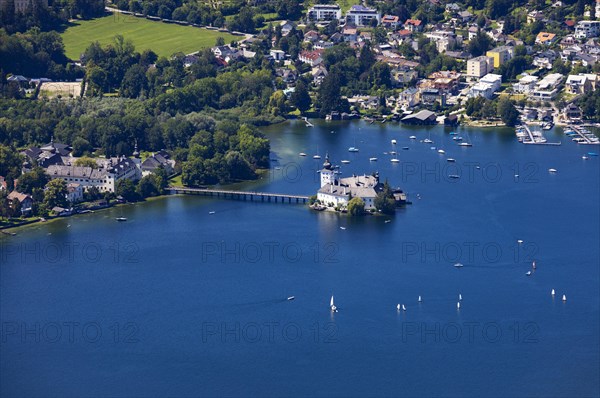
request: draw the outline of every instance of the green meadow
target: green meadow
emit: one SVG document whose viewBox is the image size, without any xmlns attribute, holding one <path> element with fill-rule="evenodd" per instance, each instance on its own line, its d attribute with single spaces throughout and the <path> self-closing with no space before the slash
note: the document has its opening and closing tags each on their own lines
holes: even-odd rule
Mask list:
<svg viewBox="0 0 600 398">
<path fill-rule="evenodd" d="M 152 50 L 160 56 L 169 56 L 177 52 L 190 53 L 208 47 L 214 46 L 218 36 L 223 37 L 226 43 L 236 40 L 243 39 L 243 36 L 234 36 L 226 32 L 221 32 L 199 28 L 155 21 L 115 13 L 105 17 L 84 21 L 77 21 L 70 23 L 70 25 L 62 34 L 66 55 L 70 58 L 76 60 L 92 42 L 97 41 L 103 45 L 111 43 L 115 35 L 119 34 L 133 42 L 137 51 L 141 52 L 147 49 Z"/>
</svg>

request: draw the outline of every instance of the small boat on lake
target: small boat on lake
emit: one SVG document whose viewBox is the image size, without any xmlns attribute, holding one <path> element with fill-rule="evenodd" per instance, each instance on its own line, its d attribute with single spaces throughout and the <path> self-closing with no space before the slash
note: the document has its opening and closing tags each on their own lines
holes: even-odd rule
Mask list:
<svg viewBox="0 0 600 398">
<path fill-rule="evenodd" d="M 456 263 L 455 262 L 454 267 L 459 268 L 461 268 L 465 266 L 461 263 Z"/>
<path fill-rule="evenodd" d="M 457 161 L 453 158 L 447 158 L 447 160 L 446 158 L 447 162 L 455 162 Z"/>
<path fill-rule="evenodd" d="M 291 301 L 295 299 L 295 296 L 290 296 L 286 299 L 289 301 Z"/>
<path fill-rule="evenodd" d="M 350 152 L 359 152 L 359 149 L 356 147 L 349 147 L 348 150 Z"/>
<path fill-rule="evenodd" d="M 454 179 L 459 179 L 460 177 L 461 176 L 454 174 L 452 174 L 448 176 L 449 178 Z"/>
<path fill-rule="evenodd" d="M 349 164 L 350 162 L 350 160 L 341 160 L 341 163 L 345 164 Z"/>
<path fill-rule="evenodd" d="M 115 220 L 119 222 L 123 222 L 127 221 L 127 218 L 123 217 L 118 217 L 114 219 L 117 219 Z"/>
<path fill-rule="evenodd" d="M 422 141 L 425 143 L 433 143 L 433 141 L 431 139 L 427 138 Z"/>
<path fill-rule="evenodd" d="M 556 173 L 557 171 L 557 170 L 553 168 L 549 168 L 551 169 L 548 169 L 548 172 L 552 173 Z"/>
<path fill-rule="evenodd" d="M 397 143 L 398 142 L 394 139 L 392 139 L 391 142 L 392 145 L 396 145 Z"/>
<path fill-rule="evenodd" d="M 467 142 L 461 142 L 457 145 L 464 147 L 472 147 L 472 144 Z"/>
<path fill-rule="evenodd" d="M 445 151 L 442 149 L 438 149 L 437 153 L 438 152 L 440 154 L 445 154 Z"/>
<path fill-rule="evenodd" d="M 372 157 L 368 159 L 372 162 L 377 161 L 377 157 Z"/>
<path fill-rule="evenodd" d="M 319 155 L 315 155 L 314 154 L 313 159 L 321 159 L 321 156 Z"/>
<path fill-rule="evenodd" d="M 399 163 L 400 161 L 400 160 L 396 158 L 392 158 L 390 161 L 393 163 Z"/>
<path fill-rule="evenodd" d="M 330 301 L 330 308 L 332 312 L 337 312 L 337 308 L 334 303 L 334 297 L 332 294 Z"/>
<path fill-rule="evenodd" d="M 416 140 L 417 137 L 413 135 L 409 137 L 409 139 L 414 140 Z"/>
</svg>

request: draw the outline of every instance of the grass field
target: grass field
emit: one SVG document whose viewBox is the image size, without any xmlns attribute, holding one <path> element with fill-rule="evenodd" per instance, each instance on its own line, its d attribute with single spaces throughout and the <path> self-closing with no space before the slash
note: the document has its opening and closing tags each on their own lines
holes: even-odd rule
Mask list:
<svg viewBox="0 0 600 398">
<path fill-rule="evenodd" d="M 66 55 L 72 59 L 77 59 L 93 41 L 97 41 L 104 45 L 111 43 L 115 35 L 120 34 L 126 39 L 130 39 L 134 44 L 137 51 L 141 52 L 146 49 L 151 49 L 160 56 L 169 56 L 177 52 L 191 53 L 202 48 L 214 46 L 218 36 L 224 37 L 225 43 L 229 43 L 233 40 L 241 40 L 244 36 L 234 36 L 228 33 L 215 31 L 187 26 L 182 26 L 117 14 L 113 14 L 108 16 L 87 21 L 75 21 L 62 34 Z"/>
</svg>

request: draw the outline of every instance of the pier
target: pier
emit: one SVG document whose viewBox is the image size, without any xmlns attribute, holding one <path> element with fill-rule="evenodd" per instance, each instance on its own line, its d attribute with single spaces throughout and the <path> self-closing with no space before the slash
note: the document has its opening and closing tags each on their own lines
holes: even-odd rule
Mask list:
<svg viewBox="0 0 600 398">
<path fill-rule="evenodd" d="M 577 137 L 572 141 L 576 141 L 578 144 L 587 145 L 600 145 L 600 140 L 589 131 L 582 127 L 578 126 L 570 126 L 570 129 L 576 133 Z"/>
<path fill-rule="evenodd" d="M 520 142 L 524 144 L 535 145 L 549 145 L 554 146 L 561 145 L 561 142 L 556 142 L 548 143 L 540 131 L 532 132 L 531 130 L 526 124 L 521 126 L 516 129 L 516 134 Z"/>
<path fill-rule="evenodd" d="M 240 191 L 216 189 L 193 188 L 179 187 L 170 187 L 166 189 L 170 194 L 182 194 L 206 196 L 232 200 L 255 201 L 278 203 L 305 204 L 309 201 L 309 196 L 263 192 Z"/>
</svg>

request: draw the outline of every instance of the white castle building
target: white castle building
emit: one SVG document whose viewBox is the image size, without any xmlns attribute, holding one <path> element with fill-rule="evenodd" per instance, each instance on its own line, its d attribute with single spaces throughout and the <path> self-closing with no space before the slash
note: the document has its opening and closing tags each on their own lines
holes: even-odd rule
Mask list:
<svg viewBox="0 0 600 398">
<path fill-rule="evenodd" d="M 370 175 L 355 176 L 344 178 L 338 178 L 339 173 L 332 165 L 329 161 L 329 157 L 327 155 L 320 174 L 320 188 L 317 193 L 317 199 L 324 205 L 331 207 L 345 207 L 353 197 L 359 197 L 365 202 L 365 210 L 375 209 L 375 200 L 377 193 L 383 190 L 383 184 L 379 182 L 379 177 L 377 173 Z"/>
</svg>

